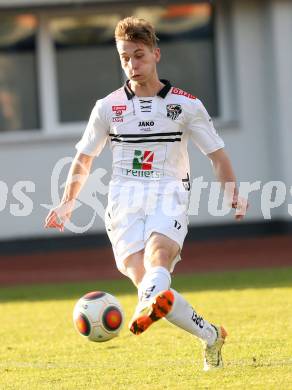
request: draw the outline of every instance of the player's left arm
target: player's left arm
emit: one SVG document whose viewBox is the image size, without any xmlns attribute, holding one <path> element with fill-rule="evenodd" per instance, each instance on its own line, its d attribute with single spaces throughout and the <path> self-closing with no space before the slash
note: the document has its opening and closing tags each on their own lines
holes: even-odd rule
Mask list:
<svg viewBox="0 0 292 390">
<path fill-rule="evenodd" d="M 232 166 L 231 162 L 227 154 L 223 148 L 220 149 L 208 154 L 208 156 L 212 163 L 215 175 L 227 192 L 228 200 L 232 207 L 236 209 L 235 219 L 240 220 L 245 216 L 248 205 L 247 200 L 240 197 L 239 198 L 238 189 L 236 185 L 236 178 Z M 225 184 L 228 183 L 228 185 Z"/>
<path fill-rule="evenodd" d="M 246 212 L 248 206 L 247 201 L 239 196 L 237 187 L 236 186 L 236 178 L 229 158 L 224 150 L 224 142 L 219 135 L 214 127 L 213 122 L 202 102 L 198 99 L 188 100 L 188 104 L 185 105 L 186 115 L 187 121 L 186 125 L 190 133 L 191 138 L 197 147 L 201 150 L 203 154 L 207 155 L 210 159 L 214 168 L 215 175 L 227 191 L 229 204 L 236 209 L 235 219 L 239 220 L 243 218 Z"/>
</svg>

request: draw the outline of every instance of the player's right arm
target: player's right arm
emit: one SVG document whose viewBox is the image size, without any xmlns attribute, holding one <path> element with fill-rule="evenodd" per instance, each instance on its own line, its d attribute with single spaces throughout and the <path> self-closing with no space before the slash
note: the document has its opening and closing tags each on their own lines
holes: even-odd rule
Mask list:
<svg viewBox="0 0 292 390">
<path fill-rule="evenodd" d="M 74 209 L 75 202 L 89 175 L 93 159 L 100 154 L 105 145 L 108 137 L 109 125 L 106 115 L 105 108 L 106 106 L 102 100 L 98 100 L 92 111 L 86 128 L 81 140 L 76 144 L 77 152 L 71 165 L 68 176 L 66 181 L 64 193 L 61 201 L 59 205 L 50 211 L 46 219 L 45 224 L 45 228 L 56 228 L 63 232 L 64 228 L 65 222 L 69 220 Z"/>
<path fill-rule="evenodd" d="M 66 182 L 64 191 L 62 199 L 59 205 L 55 208 L 51 209 L 45 221 L 45 228 L 56 228 L 63 232 L 64 229 L 64 225 L 66 221 L 70 220 L 72 212 L 74 208 L 75 202 L 89 175 L 92 163 L 94 156 L 87 155 L 79 152 L 77 152 L 73 161 L 70 168 Z"/>
</svg>

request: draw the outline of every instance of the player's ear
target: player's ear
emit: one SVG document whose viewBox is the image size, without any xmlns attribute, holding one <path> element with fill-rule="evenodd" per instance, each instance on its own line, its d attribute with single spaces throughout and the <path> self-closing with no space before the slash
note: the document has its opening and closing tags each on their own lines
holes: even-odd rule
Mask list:
<svg viewBox="0 0 292 390">
<path fill-rule="evenodd" d="M 160 48 L 156 47 L 155 46 L 154 51 L 156 62 L 157 63 L 159 63 L 161 58 L 161 53 Z"/>
</svg>

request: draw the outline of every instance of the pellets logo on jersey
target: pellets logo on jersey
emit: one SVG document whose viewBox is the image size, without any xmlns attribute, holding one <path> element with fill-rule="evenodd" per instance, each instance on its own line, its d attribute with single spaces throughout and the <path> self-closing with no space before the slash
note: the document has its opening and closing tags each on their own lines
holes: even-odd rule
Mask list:
<svg viewBox="0 0 292 390">
<path fill-rule="evenodd" d="M 167 112 L 167 117 L 175 121 L 182 112 L 182 110 L 181 105 L 177 104 L 169 104 L 166 106 Z"/>
<path fill-rule="evenodd" d="M 154 153 L 155 152 L 146 150 L 146 151 L 139 150 L 135 150 L 134 154 L 133 163 L 133 169 L 147 171 L 152 169 L 154 154 Z"/>
</svg>

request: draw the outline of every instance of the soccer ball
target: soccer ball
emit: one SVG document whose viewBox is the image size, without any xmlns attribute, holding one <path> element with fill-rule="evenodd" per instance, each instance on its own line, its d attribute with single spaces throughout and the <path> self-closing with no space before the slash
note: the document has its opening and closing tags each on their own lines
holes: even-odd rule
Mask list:
<svg viewBox="0 0 292 390">
<path fill-rule="evenodd" d="M 117 299 L 112 295 L 108 293 L 100 291 L 94 291 L 86 294 L 78 300 L 74 308 L 73 315 L 73 320 L 76 330 L 90 341 L 101 342 L 107 341 L 117 336 L 122 328 L 124 317 L 123 310 Z"/>
</svg>

